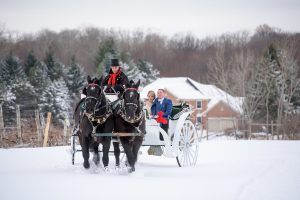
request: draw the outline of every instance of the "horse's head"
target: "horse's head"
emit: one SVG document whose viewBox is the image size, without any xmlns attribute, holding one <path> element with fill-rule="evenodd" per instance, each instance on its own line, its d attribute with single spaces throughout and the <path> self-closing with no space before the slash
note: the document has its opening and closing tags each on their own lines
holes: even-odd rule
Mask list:
<svg viewBox="0 0 300 200">
<path fill-rule="evenodd" d="M 135 85 L 134 81 L 131 80 L 130 83 L 126 84 L 125 90 L 122 95 L 122 98 L 124 102 L 124 109 L 126 117 L 128 120 L 132 120 L 140 113 L 138 113 L 140 105 L 140 95 L 138 91 L 139 83 L 140 85 L 140 79 Z"/>
<path fill-rule="evenodd" d="M 94 113 L 95 107 L 98 100 L 102 93 L 101 83 L 101 79 L 95 78 L 93 78 L 92 80 L 90 76 L 87 77 L 88 84 L 86 88 L 86 93 L 87 93 L 85 101 L 85 107 L 86 105 L 85 111 L 90 114 Z"/>
</svg>

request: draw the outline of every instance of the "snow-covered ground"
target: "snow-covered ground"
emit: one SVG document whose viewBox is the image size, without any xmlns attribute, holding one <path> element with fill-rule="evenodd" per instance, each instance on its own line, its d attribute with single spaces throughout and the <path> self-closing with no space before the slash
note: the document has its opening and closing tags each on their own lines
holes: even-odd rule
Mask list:
<svg viewBox="0 0 300 200">
<path fill-rule="evenodd" d="M 139 200 L 176 199 L 180 200 L 199 199 L 208 200 L 212 199 L 219 200 L 261 200 L 300 200 L 300 141 L 222 141 L 204 141 L 200 143 L 200 151 L 197 165 L 195 167 L 183 168 L 178 167 L 175 159 L 145 155 L 146 150 L 145 146 L 135 172 L 131 174 L 119 173 L 113 170 L 114 158 L 110 157 L 111 171 L 106 173 L 101 169 L 92 165 L 91 169 L 85 170 L 82 166 L 82 157 L 79 152 L 76 156 L 76 164 L 71 166 L 71 157 L 68 147 L 31 148 L 15 149 L 0 149 L 0 200 L 57 200 L 64 199 L 77 200 L 97 199 L 110 200 L 115 199 L 119 200 L 124 199 Z"/>
</svg>

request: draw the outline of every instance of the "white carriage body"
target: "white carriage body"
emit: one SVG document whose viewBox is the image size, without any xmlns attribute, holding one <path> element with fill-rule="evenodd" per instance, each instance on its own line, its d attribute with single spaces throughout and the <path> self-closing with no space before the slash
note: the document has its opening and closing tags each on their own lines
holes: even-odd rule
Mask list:
<svg viewBox="0 0 300 200">
<path fill-rule="evenodd" d="M 168 133 L 165 132 L 156 121 L 155 119 L 150 119 L 146 118 L 146 134 L 142 145 L 145 146 L 164 146 L 165 150 L 164 155 L 167 157 L 174 157 L 178 156 L 178 149 L 180 137 L 181 130 L 185 121 L 186 121 L 188 117 L 192 112 L 193 111 L 189 111 L 189 112 L 184 113 L 176 120 L 169 120 L 169 128 Z M 159 137 L 160 133 L 162 134 L 163 138 L 161 141 Z"/>
</svg>

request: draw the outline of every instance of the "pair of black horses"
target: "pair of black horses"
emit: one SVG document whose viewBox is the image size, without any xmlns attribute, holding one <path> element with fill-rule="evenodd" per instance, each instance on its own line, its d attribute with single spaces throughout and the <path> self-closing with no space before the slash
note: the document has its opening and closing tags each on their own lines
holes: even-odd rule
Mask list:
<svg viewBox="0 0 300 200">
<path fill-rule="evenodd" d="M 92 148 L 94 155 L 93 160 L 97 166 L 100 161 L 99 151 L 98 150 L 100 142 L 103 146 L 102 150 L 103 152 L 102 161 L 105 169 L 108 169 L 109 159 L 109 153 L 112 137 L 109 133 L 133 133 L 133 136 L 120 137 L 118 138 L 122 145 L 127 158 L 128 169 L 129 173 L 135 171 L 135 164 L 137 160 L 138 152 L 142 144 L 145 132 L 145 122 L 142 104 L 140 99 L 140 95 L 138 89 L 140 81 L 137 82 L 131 81 L 126 85 L 123 94 L 118 94 L 118 100 L 115 102 L 110 102 L 105 95 L 102 85 L 102 79 L 88 77 L 87 76 L 86 97 L 79 102 L 74 114 L 75 121 L 75 125 L 79 139 L 80 144 L 82 148 L 82 153 L 84 160 L 83 166 L 86 168 L 90 168 L 89 157 L 89 149 Z M 116 166 L 120 167 L 120 151 L 119 142 L 113 142 L 115 159 L 116 159 Z M 79 108 L 84 105 L 83 109 Z"/>
</svg>

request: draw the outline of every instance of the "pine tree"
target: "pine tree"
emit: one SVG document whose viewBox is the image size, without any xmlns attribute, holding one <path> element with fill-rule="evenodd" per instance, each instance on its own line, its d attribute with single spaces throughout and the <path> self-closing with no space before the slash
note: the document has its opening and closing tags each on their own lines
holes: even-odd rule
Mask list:
<svg viewBox="0 0 300 200">
<path fill-rule="evenodd" d="M 46 65 L 48 70 L 48 74 L 52 82 L 53 81 L 57 80 L 62 77 L 63 68 L 62 64 L 57 61 L 54 56 L 53 53 L 49 52 L 47 54 L 46 52 L 46 57 L 44 61 Z"/>
<path fill-rule="evenodd" d="M 37 67 L 35 66 L 39 64 L 39 63 L 36 57 L 35 56 L 33 51 L 30 51 L 30 52 L 27 57 L 24 65 L 25 69 L 23 70 L 25 70 L 25 74 L 29 77 L 30 77 L 29 73 L 31 69 L 32 68 Z"/>
<path fill-rule="evenodd" d="M 14 81 L 18 78 L 25 79 L 26 77 L 24 70 L 19 59 L 15 56 L 11 52 L 2 63 L 1 72 L 1 80 L 5 82 L 6 85 L 10 85 L 14 83 Z"/>
<path fill-rule="evenodd" d="M 143 60 L 139 60 L 138 63 L 135 63 L 133 59 L 128 59 L 128 61 L 123 64 L 124 71 L 126 74 L 129 80 L 136 80 L 134 81 L 140 80 L 141 84 L 141 86 L 144 86 L 150 83 L 155 80 L 156 80 L 159 75 L 160 74 L 158 70 L 154 69 L 152 64 L 148 62 Z"/>
<path fill-rule="evenodd" d="M 99 76 L 106 76 L 109 72 L 110 71 L 111 59 L 117 57 L 115 56 L 114 55 L 110 53 L 106 53 L 104 58 L 102 62 L 100 64 L 98 69 L 100 69 L 98 70 L 102 69 L 102 72 L 99 71 Z"/>
<path fill-rule="evenodd" d="M 65 79 L 66 84 L 72 97 L 74 97 L 78 96 L 80 88 L 81 90 L 85 82 L 85 76 L 82 68 L 78 63 L 77 65 L 76 60 L 74 56 L 73 55 L 71 63 L 67 68 Z"/>
<path fill-rule="evenodd" d="M 278 95 L 276 88 L 276 85 L 274 77 L 272 74 L 272 68 L 273 68 L 278 65 L 278 58 L 277 53 L 273 46 L 270 46 L 258 66 L 258 70 L 256 79 L 257 81 L 258 87 L 262 87 L 265 93 L 264 94 L 264 99 L 258 107 L 257 112 L 255 116 L 255 119 L 264 119 L 268 124 L 271 120 L 276 121 L 277 117 L 277 113 L 278 103 L 277 99 Z"/>
<path fill-rule="evenodd" d="M 127 63 L 123 63 L 123 67 L 122 65 L 125 74 L 126 74 L 129 80 L 134 80 L 138 81 L 137 80 L 142 78 L 142 77 L 139 70 L 137 66 L 134 62 L 135 61 L 131 60 Z"/>
<path fill-rule="evenodd" d="M 157 79 L 160 73 L 158 70 L 153 68 L 153 64 L 150 64 L 152 63 L 139 59 L 137 65 L 140 72 L 141 80 L 141 85 L 144 86 L 152 82 Z"/>
<path fill-rule="evenodd" d="M 299 66 L 294 58 L 291 57 L 286 50 L 282 49 L 278 51 L 278 59 L 280 62 L 279 64 L 272 68 L 272 76 L 273 74 L 275 81 L 276 79 L 276 88 L 278 92 L 279 96 L 278 97 L 279 105 L 278 114 L 280 118 L 283 113 L 289 114 L 287 113 L 293 113 L 297 112 L 298 108 L 299 108 L 300 100 L 299 96 L 300 80 L 298 76 L 300 70 Z"/>
<path fill-rule="evenodd" d="M 27 77 L 19 59 L 15 57 L 11 52 L 2 63 L 1 66 L 1 78 L 3 83 L 2 84 L 4 83 L 7 88 L 4 94 L 4 98 L 9 104 L 13 105 L 15 104 L 26 105 L 30 104 L 31 105 L 35 103 L 36 101 L 36 94 L 33 87 L 27 79 Z"/>
<path fill-rule="evenodd" d="M 110 69 L 110 60 L 113 58 L 119 57 L 119 52 L 117 49 L 116 44 L 113 38 L 109 38 L 105 40 L 99 45 L 99 47 L 98 52 L 96 58 L 96 65 L 98 69 L 98 72 L 99 76 L 103 76 L 107 75 Z"/>
<path fill-rule="evenodd" d="M 47 72 L 47 66 L 42 62 L 38 62 L 35 66 L 30 69 L 28 78 L 30 82 L 35 88 L 37 92 L 39 92 L 45 88 L 49 84 L 50 80 L 50 79 Z"/>
<path fill-rule="evenodd" d="M 41 96 L 39 105 L 40 107 L 41 112 L 47 113 L 48 112 L 52 112 L 53 114 L 54 120 L 63 120 L 66 114 L 67 113 L 71 112 L 71 105 L 70 107 L 71 102 L 71 98 L 70 98 L 68 89 L 64 80 L 62 78 L 60 79 L 50 83 L 48 87 L 44 90 Z"/>
<path fill-rule="evenodd" d="M 66 114 L 71 112 L 71 99 L 70 97 L 68 88 L 64 80 L 62 79 L 58 79 L 60 80 L 55 81 L 53 85 L 53 90 L 55 94 L 54 105 L 54 111 L 57 119 L 62 120 L 64 120 L 64 118 L 66 115 Z"/>
</svg>

